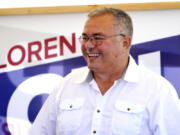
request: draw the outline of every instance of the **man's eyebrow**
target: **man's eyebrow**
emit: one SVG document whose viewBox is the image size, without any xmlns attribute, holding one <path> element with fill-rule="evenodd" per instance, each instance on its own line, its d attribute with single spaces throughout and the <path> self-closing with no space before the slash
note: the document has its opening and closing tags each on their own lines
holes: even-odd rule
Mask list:
<svg viewBox="0 0 180 135">
<path fill-rule="evenodd" d="M 91 35 L 93 36 L 106 36 L 102 33 L 95 33 L 93 34 Z M 88 34 L 84 33 L 81 34 L 84 36 L 88 36 Z"/>
<path fill-rule="evenodd" d="M 104 34 L 102 33 L 94 33 L 93 36 L 104 36 Z"/>
<path fill-rule="evenodd" d="M 82 33 L 83 36 L 87 36 L 87 34 L 86 33 Z"/>
</svg>

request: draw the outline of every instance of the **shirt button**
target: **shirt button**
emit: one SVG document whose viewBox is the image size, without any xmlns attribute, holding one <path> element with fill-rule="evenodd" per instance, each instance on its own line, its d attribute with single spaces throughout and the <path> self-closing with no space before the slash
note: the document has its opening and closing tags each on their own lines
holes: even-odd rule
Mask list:
<svg viewBox="0 0 180 135">
<path fill-rule="evenodd" d="M 69 107 L 72 108 L 74 106 L 70 105 Z"/>
<path fill-rule="evenodd" d="M 96 131 L 94 129 L 93 134 L 96 134 Z"/>
<path fill-rule="evenodd" d="M 100 113 L 100 110 L 98 108 L 97 113 Z"/>
</svg>

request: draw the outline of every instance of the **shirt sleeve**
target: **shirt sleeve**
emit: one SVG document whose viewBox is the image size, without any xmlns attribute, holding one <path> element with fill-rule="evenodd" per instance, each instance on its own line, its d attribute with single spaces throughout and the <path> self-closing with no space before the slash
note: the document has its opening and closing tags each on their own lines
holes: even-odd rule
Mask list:
<svg viewBox="0 0 180 135">
<path fill-rule="evenodd" d="M 167 83 L 169 84 L 167 86 L 166 84 L 161 87 L 161 90 L 162 92 L 157 101 L 158 101 L 155 106 L 154 117 L 152 118 L 153 124 L 153 135 L 180 135 L 180 127 L 179 129 L 180 121 L 180 101 L 176 92 L 176 91 L 171 84 Z"/>
<path fill-rule="evenodd" d="M 58 98 L 57 96 L 60 92 L 60 88 L 58 87 L 57 86 L 49 96 L 42 107 L 35 120 L 30 130 L 29 135 L 56 135 L 56 122 L 57 112 L 58 102 Z"/>
</svg>

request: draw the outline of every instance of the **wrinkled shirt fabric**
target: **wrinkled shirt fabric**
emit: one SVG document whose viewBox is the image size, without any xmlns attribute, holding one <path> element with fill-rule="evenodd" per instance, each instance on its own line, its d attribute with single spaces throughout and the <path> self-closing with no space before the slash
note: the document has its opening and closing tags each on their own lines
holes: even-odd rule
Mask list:
<svg viewBox="0 0 180 135">
<path fill-rule="evenodd" d="M 114 82 L 113 86 L 103 95 L 101 93 L 93 76 L 91 71 L 87 67 L 73 71 L 63 79 L 63 80 L 47 99 L 36 119 L 33 125 L 29 135 L 180 135 L 180 103 L 176 91 L 170 83 L 164 78 L 140 66 L 136 65 L 135 61 L 130 57 L 128 66 L 122 77 Z"/>
</svg>

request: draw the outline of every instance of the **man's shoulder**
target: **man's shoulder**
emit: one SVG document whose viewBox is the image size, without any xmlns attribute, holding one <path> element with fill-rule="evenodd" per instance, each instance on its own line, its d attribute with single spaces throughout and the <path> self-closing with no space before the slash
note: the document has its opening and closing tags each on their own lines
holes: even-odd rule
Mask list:
<svg viewBox="0 0 180 135">
<path fill-rule="evenodd" d="M 139 68 L 139 73 L 141 80 L 147 81 L 153 85 L 153 84 L 162 85 L 166 84 L 167 85 L 171 85 L 171 84 L 166 78 L 161 75 L 161 73 L 157 73 L 147 68 L 142 66 L 138 66 Z"/>
<path fill-rule="evenodd" d="M 78 83 L 79 81 L 79 83 L 85 80 L 87 77 L 90 71 L 87 67 L 80 67 L 82 68 L 74 69 L 66 76 L 65 77 L 64 79 L 67 81 L 71 81 L 76 82 Z"/>
<path fill-rule="evenodd" d="M 171 94 L 175 96 L 177 99 L 178 95 L 177 97 L 177 92 L 173 85 L 174 84 L 170 84 L 172 83 L 170 82 L 164 77 L 159 74 L 152 71 L 151 70 L 144 67 L 139 67 L 139 74 L 140 78 L 139 83 L 140 87 L 145 89 L 146 93 L 148 93 L 155 98 L 156 96 L 158 101 L 158 98 L 163 97 L 168 97 L 169 93 L 171 96 Z"/>
</svg>

